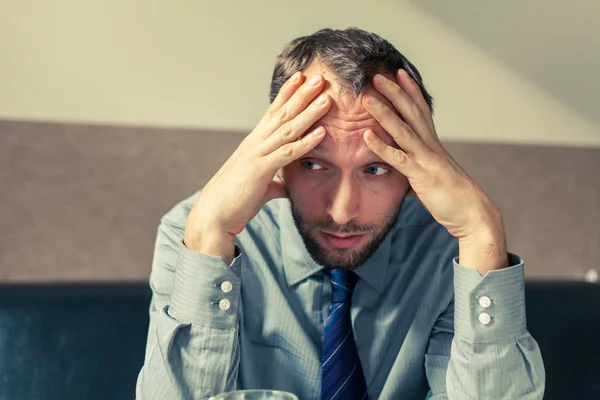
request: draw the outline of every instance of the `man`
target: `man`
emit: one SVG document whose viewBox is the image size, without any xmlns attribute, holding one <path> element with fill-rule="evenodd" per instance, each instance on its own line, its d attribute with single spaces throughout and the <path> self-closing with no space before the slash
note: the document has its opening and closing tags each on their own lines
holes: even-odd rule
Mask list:
<svg viewBox="0 0 600 400">
<path fill-rule="evenodd" d="M 271 86 L 271 104 L 264 117 L 201 192 L 182 202 L 164 216 L 159 227 L 150 282 L 153 291 L 146 359 L 138 379 L 137 396 L 141 399 L 203 399 L 229 390 L 258 388 L 287 390 L 302 399 L 542 399 L 545 376 L 539 348 L 525 325 L 523 261 L 507 252 L 502 217 L 496 205 L 448 154 L 439 141 L 431 115 L 432 101 L 416 68 L 390 44 L 375 34 L 353 29 L 341 31 L 325 30 L 292 41 L 278 58 Z"/>
</svg>

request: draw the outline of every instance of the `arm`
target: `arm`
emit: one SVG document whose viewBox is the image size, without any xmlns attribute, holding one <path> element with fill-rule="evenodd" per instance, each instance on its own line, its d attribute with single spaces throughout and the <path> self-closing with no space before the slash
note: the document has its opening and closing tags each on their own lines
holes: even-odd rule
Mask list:
<svg viewBox="0 0 600 400">
<path fill-rule="evenodd" d="M 482 277 L 476 269 L 462 267 L 454 260 L 454 275 L 455 299 L 437 321 L 429 341 L 425 364 L 427 376 L 431 389 L 431 400 L 452 399 L 542 399 L 545 385 L 545 375 L 543 363 L 538 345 L 526 329 L 523 268 L 523 263 L 518 257 L 512 256 L 509 268 L 491 271 Z M 492 300 L 487 308 L 480 304 L 487 305 L 485 299 L 480 303 L 483 295 Z M 485 318 L 479 318 L 483 312 L 491 316 L 490 322 Z"/>
<path fill-rule="evenodd" d="M 150 322 L 144 366 L 139 375 L 136 390 L 136 399 L 203 399 L 224 391 L 235 389 L 239 356 L 237 334 L 237 326 L 239 317 L 241 285 L 240 278 L 241 259 L 238 255 L 229 267 L 221 258 L 193 251 L 182 245 L 183 229 L 164 218 L 158 229 L 150 283 L 153 293 L 150 308 Z M 231 306 L 228 310 L 222 310 L 217 303 L 226 298 Z M 231 291 L 225 293 L 219 285 L 224 282 L 231 282 Z"/>
<path fill-rule="evenodd" d="M 206 185 L 191 208 L 187 208 L 179 215 L 177 211 L 163 219 L 159 227 L 150 282 L 153 294 L 150 310 L 150 323 L 145 361 L 139 376 L 136 390 L 138 399 L 202 399 L 234 388 L 237 380 L 239 359 L 238 331 L 241 290 L 241 260 L 235 249 L 235 239 L 266 202 L 274 198 L 286 196 L 283 182 L 273 178 L 278 170 L 314 148 L 325 137 L 325 128 L 317 127 L 302 137 L 332 106 L 331 97 L 323 93 L 315 100 L 325 84 L 322 75 L 316 75 L 304 84 L 304 74 L 297 72 L 283 85 L 262 120 Z"/>
<path fill-rule="evenodd" d="M 364 140 L 372 151 L 408 178 L 412 192 L 440 225 L 459 241 L 460 266 L 455 267 L 455 311 L 456 330 L 447 369 L 447 394 L 449 399 L 518 398 L 523 399 L 541 398 L 544 390 L 544 371 L 539 349 L 526 330 L 523 285 L 523 267 L 520 260 L 510 269 L 501 212 L 484 190 L 460 166 L 445 149 L 437 136 L 429 105 L 422 95 L 420 85 L 405 70 L 398 70 L 395 81 L 378 74 L 373 79 L 373 86 L 378 92 L 363 96 L 363 105 L 393 139 L 395 145 L 389 145 L 370 129 L 365 131 Z M 433 333 L 430 354 L 438 362 L 428 368 L 435 372 L 429 381 L 441 398 L 445 396 L 441 377 L 444 371 L 443 356 L 448 356 L 438 342 L 449 343 L 450 315 L 441 318 Z M 486 296 L 492 299 L 489 314 L 477 309 L 477 296 Z M 491 316 L 492 321 L 480 322 L 486 319 Z M 392 106 L 385 104 L 386 98 Z"/>
</svg>

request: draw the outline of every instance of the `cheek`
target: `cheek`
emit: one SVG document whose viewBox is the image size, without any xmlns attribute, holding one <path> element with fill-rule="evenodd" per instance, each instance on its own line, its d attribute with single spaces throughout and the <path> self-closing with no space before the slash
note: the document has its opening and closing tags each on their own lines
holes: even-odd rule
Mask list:
<svg viewBox="0 0 600 400">
<path fill-rule="evenodd" d="M 407 178 L 399 172 L 395 170 L 393 170 L 390 175 L 382 179 L 364 178 L 360 181 L 363 188 L 363 193 L 368 197 L 374 197 L 381 201 L 388 201 L 393 202 L 403 198 L 409 186 L 409 182 Z"/>
<path fill-rule="evenodd" d="M 372 220 L 378 220 L 389 215 L 391 212 L 395 211 L 404 198 L 409 185 L 407 178 L 399 174 L 386 182 L 381 182 L 377 184 L 365 185 L 361 197 L 361 214 L 367 219 Z"/>
<path fill-rule="evenodd" d="M 295 207 L 304 213 L 315 213 L 320 208 L 319 203 L 321 202 L 323 190 L 321 186 L 316 184 L 301 170 L 301 166 L 292 163 L 281 170 L 281 176 L 287 188 L 288 194 Z"/>
</svg>

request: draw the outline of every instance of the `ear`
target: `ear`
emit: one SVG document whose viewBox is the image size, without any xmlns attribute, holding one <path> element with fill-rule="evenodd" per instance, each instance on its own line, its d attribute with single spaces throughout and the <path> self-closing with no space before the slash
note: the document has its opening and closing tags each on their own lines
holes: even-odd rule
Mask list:
<svg viewBox="0 0 600 400">
<path fill-rule="evenodd" d="M 278 170 L 268 188 L 263 201 L 265 203 L 271 200 L 278 198 L 287 198 L 287 193 L 284 181 L 280 177 L 280 172 Z"/>
<path fill-rule="evenodd" d="M 285 185 L 284 177 L 283 168 L 279 168 L 281 169 L 278 169 L 275 175 L 275 179 L 277 179 L 279 180 Z"/>
</svg>

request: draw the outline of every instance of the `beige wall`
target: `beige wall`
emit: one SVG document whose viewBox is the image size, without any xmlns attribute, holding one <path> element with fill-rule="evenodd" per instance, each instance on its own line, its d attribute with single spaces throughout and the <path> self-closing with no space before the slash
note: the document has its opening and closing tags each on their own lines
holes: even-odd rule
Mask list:
<svg viewBox="0 0 600 400">
<path fill-rule="evenodd" d="M 268 85 L 274 58 L 288 40 L 324 27 L 342 28 L 356 26 L 375 31 L 392 42 L 420 68 L 437 102 L 437 122 L 441 137 L 447 140 L 489 141 L 600 146 L 600 124 L 531 77 L 537 74 L 526 74 L 460 29 L 460 22 L 435 12 L 435 2 L 391 0 L 364 1 L 282 1 L 123 0 L 85 1 L 80 0 L 16 1 L 3 0 L 0 4 L 0 118 L 197 127 L 206 129 L 247 130 L 259 119 L 267 103 Z M 548 36 L 548 42 L 577 27 L 577 21 L 566 27 L 559 11 L 544 26 L 555 36 Z M 588 61 L 588 67 L 598 61 L 597 50 L 588 46 L 573 54 L 595 54 Z M 482 4 L 462 0 L 455 4 L 471 11 Z M 526 60 L 527 52 L 517 37 L 507 35 L 506 40 L 520 43 Z M 594 75 L 574 77 L 591 83 L 598 81 Z M 557 53 L 555 59 L 569 65 L 572 61 Z M 536 20 L 527 20 L 523 24 L 536 31 Z M 494 12 L 481 15 L 493 24 Z M 600 6 L 586 2 L 593 10 L 599 16 Z M 544 8 L 544 2 L 537 0 L 528 3 Z M 503 32 L 495 35 L 502 44 Z M 488 22 L 476 20 L 484 29 Z M 586 91 L 586 85 L 579 85 L 577 90 Z M 533 49 L 544 44 L 529 43 Z M 568 92 L 572 97 L 579 98 L 578 93 Z M 592 29 L 600 35 L 597 23 Z M 470 19 L 479 17 L 468 13 Z"/>
<path fill-rule="evenodd" d="M 152 262 L 153 247 L 160 218 L 177 203 L 204 186 L 243 138 L 241 133 L 174 129 L 54 123 L 37 123 L 0 120 L 0 269 L 0 281 L 147 280 Z M 600 159 L 600 148 L 583 148 L 471 143 L 446 143 L 447 148 L 502 209 L 509 249 L 525 259 L 527 279 L 583 279 L 597 274 L 600 255 L 600 184 L 595 167 Z"/>
</svg>

